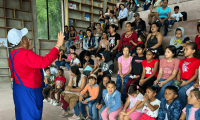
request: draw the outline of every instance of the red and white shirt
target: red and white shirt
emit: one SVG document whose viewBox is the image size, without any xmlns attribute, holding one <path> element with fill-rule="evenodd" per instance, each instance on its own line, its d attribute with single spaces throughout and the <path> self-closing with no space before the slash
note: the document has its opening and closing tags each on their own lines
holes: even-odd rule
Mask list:
<svg viewBox="0 0 200 120">
<path fill-rule="evenodd" d="M 155 63 L 159 61 L 158 59 L 153 59 L 152 61 L 148 63 L 147 60 L 143 60 L 142 63 L 143 68 L 144 67 L 146 72 L 145 77 L 149 77 L 152 73 L 153 75 L 154 65 Z M 156 72 L 156 76 L 155 74 L 156 78 L 158 74 L 158 69 Z"/>
<path fill-rule="evenodd" d="M 65 87 L 63 85 L 63 88 L 60 87 L 64 84 L 65 84 L 66 80 L 67 79 L 63 76 L 61 77 L 56 77 L 55 82 L 58 89 L 62 89 Z"/>
</svg>

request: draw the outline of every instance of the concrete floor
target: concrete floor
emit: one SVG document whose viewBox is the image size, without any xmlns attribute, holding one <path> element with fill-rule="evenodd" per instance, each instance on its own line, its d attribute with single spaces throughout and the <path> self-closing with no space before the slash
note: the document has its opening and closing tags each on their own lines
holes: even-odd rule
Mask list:
<svg viewBox="0 0 200 120">
<path fill-rule="evenodd" d="M 10 86 L 10 82 L 1 82 L 0 85 L 0 120 L 15 120 L 14 101 L 13 103 L 13 101 L 12 90 Z M 62 111 L 60 106 L 56 106 L 56 107 L 52 105 L 51 105 L 48 103 L 44 103 L 43 113 L 42 118 L 42 120 L 68 120 L 67 117 L 71 117 L 74 114 L 69 114 L 68 116 L 64 118 L 61 118 L 60 115 Z"/>
</svg>

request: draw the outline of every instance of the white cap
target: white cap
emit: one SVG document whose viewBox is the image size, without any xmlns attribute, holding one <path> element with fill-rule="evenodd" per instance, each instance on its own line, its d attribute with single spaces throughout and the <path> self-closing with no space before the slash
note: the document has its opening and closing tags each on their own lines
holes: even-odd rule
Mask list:
<svg viewBox="0 0 200 120">
<path fill-rule="evenodd" d="M 22 30 L 18 30 L 14 28 L 9 31 L 7 36 L 9 43 L 12 43 L 14 45 L 18 45 L 20 42 L 23 36 L 24 36 L 28 33 L 28 29 L 26 28 L 20 29 Z"/>
</svg>

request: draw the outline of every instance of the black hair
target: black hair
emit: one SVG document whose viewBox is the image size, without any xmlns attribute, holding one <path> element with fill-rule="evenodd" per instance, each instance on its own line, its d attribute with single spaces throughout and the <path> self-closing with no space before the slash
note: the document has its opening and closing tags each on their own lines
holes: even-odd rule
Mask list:
<svg viewBox="0 0 200 120">
<path fill-rule="evenodd" d="M 71 26 L 70 25 L 70 30 L 71 32 L 71 27 L 75 30 L 73 31 L 76 31 L 74 26 Z"/>
<path fill-rule="evenodd" d="M 63 75 L 64 71 L 64 70 L 60 68 L 59 67 L 58 72 L 60 70 L 62 73 Z"/>
<path fill-rule="evenodd" d="M 137 86 L 139 85 L 132 84 L 134 85 L 130 85 L 128 88 L 128 94 L 136 94 L 137 93 L 137 89 L 140 93 L 144 94 L 144 92 L 141 87 Z M 139 88 L 138 89 L 138 87 L 139 87 Z"/>
<path fill-rule="evenodd" d="M 119 6 L 121 9 L 121 5 L 125 7 L 125 5 L 124 4 L 120 4 Z"/>
<path fill-rule="evenodd" d="M 131 25 L 132 28 L 132 23 L 131 22 L 127 22 L 126 25 L 128 24 Z"/>
<path fill-rule="evenodd" d="M 44 68 L 45 73 L 47 70 L 50 70 L 50 67 L 45 67 L 47 68 Z"/>
<path fill-rule="evenodd" d="M 133 4 L 132 5 L 136 4 L 135 1 L 136 0 L 130 0 L 129 4 L 130 2 L 130 7 L 131 5 L 131 1 L 133 1 Z"/>
<path fill-rule="evenodd" d="M 200 22 L 198 25 L 198 29 L 197 27 L 199 33 Z"/>
<path fill-rule="evenodd" d="M 156 54 L 155 49 L 149 48 L 145 51 L 147 52 L 145 53 L 150 52 L 154 55 Z"/>
<path fill-rule="evenodd" d="M 64 50 L 62 49 L 60 49 L 60 53 L 62 50 L 64 54 Z"/>
<path fill-rule="evenodd" d="M 76 53 L 75 52 L 71 52 L 71 54 L 73 54 L 77 57 L 78 57 Z"/>
<path fill-rule="evenodd" d="M 177 96 L 178 94 L 178 88 L 175 86 L 168 86 L 164 89 L 167 90 L 165 89 L 172 90 Z"/>
<path fill-rule="evenodd" d="M 107 13 L 109 8 L 110 7 L 107 7 L 106 12 Z"/>
<path fill-rule="evenodd" d="M 139 37 L 142 41 L 144 44 L 146 42 L 146 38 L 148 38 L 144 35 L 140 35 Z"/>
<path fill-rule="evenodd" d="M 114 31 L 116 32 L 116 25 L 112 24 L 109 26 L 115 29 Z"/>
<path fill-rule="evenodd" d="M 110 84 L 114 84 L 112 85 L 116 86 L 115 82 L 111 80 L 107 82 L 106 85 Z"/>
<path fill-rule="evenodd" d="M 159 92 L 158 91 L 158 88 L 153 86 L 149 86 L 145 89 L 149 89 L 155 93 Z"/>
<path fill-rule="evenodd" d="M 145 49 L 145 45 L 143 44 L 138 44 L 136 47 L 136 49 L 139 47 L 143 49 Z"/>
<path fill-rule="evenodd" d="M 77 76 L 76 79 L 76 87 L 78 87 L 78 84 L 81 78 L 81 72 L 80 72 L 78 67 L 76 66 L 72 66 L 71 68 L 71 72 L 72 72 Z"/>
<path fill-rule="evenodd" d="M 113 17 L 117 18 L 116 14 L 115 16 L 114 14 Z"/>
<path fill-rule="evenodd" d="M 174 10 L 179 9 L 179 6 L 175 6 L 174 9 Z"/>
<path fill-rule="evenodd" d="M 196 98 L 199 99 L 200 99 L 200 92 L 199 88 L 196 88 L 190 91 L 193 92 Z"/>
<path fill-rule="evenodd" d="M 126 48 L 130 49 L 129 50 L 129 54 L 131 52 L 130 47 L 129 45 L 123 45 L 122 48 L 122 52 L 123 54 L 123 49 Z"/>
<path fill-rule="evenodd" d="M 154 5 L 156 1 L 157 0 L 153 0 L 153 7 Z"/>
<path fill-rule="evenodd" d="M 154 25 L 155 25 L 159 28 L 159 24 L 157 22 L 153 22 L 150 27 L 149 33 L 152 33 L 151 29 L 153 24 Z M 160 32 L 160 29 L 158 29 L 157 33 L 158 32 Z"/>
<path fill-rule="evenodd" d="M 187 42 L 185 41 L 190 41 L 190 39 L 191 38 L 187 37 L 183 40 L 184 42 L 185 43 Z"/>
<path fill-rule="evenodd" d="M 103 80 L 106 76 L 109 80 L 110 81 L 111 81 L 111 77 L 108 75 L 105 75 L 103 78 Z"/>
<path fill-rule="evenodd" d="M 100 14 L 101 16 L 100 11 L 102 11 L 102 16 L 103 14 L 103 10 L 100 10 L 99 12 L 99 16 Z"/>
<path fill-rule="evenodd" d="M 76 51 L 76 47 L 77 46 L 74 45 L 70 46 L 70 49 L 74 49 L 72 50 Z"/>
<path fill-rule="evenodd" d="M 94 55 L 96 56 L 94 57 L 100 57 L 98 58 L 102 59 L 102 56 L 98 53 Z"/>
<path fill-rule="evenodd" d="M 176 32 L 178 31 L 182 31 L 181 32 L 183 31 L 179 28 L 178 29 L 177 27 Z"/>
<path fill-rule="evenodd" d="M 97 26 L 99 24 L 101 27 L 101 24 L 99 23 L 96 23 Z"/>
<path fill-rule="evenodd" d="M 89 76 L 88 80 L 93 79 L 97 80 L 98 79 L 92 76 L 90 77 L 89 75 L 88 78 Z"/>
<path fill-rule="evenodd" d="M 90 51 L 86 51 L 84 55 L 84 56 L 88 56 L 91 57 L 91 55 Z"/>
<path fill-rule="evenodd" d="M 109 34 L 105 31 L 101 32 L 104 33 Z"/>
<path fill-rule="evenodd" d="M 171 45 L 167 46 L 165 50 L 168 49 L 175 55 L 171 56 L 174 58 L 176 57 L 176 47 L 174 45 Z"/>
<path fill-rule="evenodd" d="M 66 26 L 65 24 L 64 28 L 67 27 L 68 28 L 67 24 Z"/>
<path fill-rule="evenodd" d="M 89 31 L 92 33 L 91 29 L 87 29 L 86 32 Z"/>
<path fill-rule="evenodd" d="M 81 31 L 84 32 L 82 31 L 84 30 L 80 30 L 79 33 L 79 35 Z"/>
<path fill-rule="evenodd" d="M 195 42 L 191 42 L 185 45 L 187 46 L 191 46 L 189 47 L 193 50 L 195 50 L 195 51 L 193 55 L 194 57 L 200 59 L 200 50 L 198 48 L 196 43 Z"/>
</svg>

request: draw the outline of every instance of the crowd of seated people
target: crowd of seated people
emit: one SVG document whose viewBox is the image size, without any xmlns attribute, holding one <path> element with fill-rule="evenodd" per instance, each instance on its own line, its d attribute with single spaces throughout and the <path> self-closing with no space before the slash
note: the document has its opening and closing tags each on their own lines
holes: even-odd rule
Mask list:
<svg viewBox="0 0 200 120">
<path fill-rule="evenodd" d="M 62 49 L 55 64 L 57 65 L 57 75 L 53 75 L 51 71 L 53 69 L 48 67 L 44 69 L 46 74 L 44 81 L 46 85 L 43 91 L 44 102 L 49 102 L 47 98 L 47 93 L 50 92 L 51 99 L 50 104 L 57 106 L 61 105 L 62 108 L 60 117 L 67 117 L 71 110 L 75 114 L 67 119 L 72 120 L 84 119 L 93 120 L 116 120 L 117 116 L 121 120 L 191 120 L 200 120 L 200 78 L 199 74 L 200 58 L 200 23 L 197 24 L 197 28 L 198 34 L 195 39 L 195 42 L 192 42 L 189 37 L 185 36 L 183 27 L 176 28 L 170 42 L 165 49 L 162 45 L 164 36 L 167 35 L 166 28 L 163 36 L 160 32 L 160 26 L 163 24 L 171 29 L 172 25 L 176 22 L 183 20 L 179 12 L 179 7 L 175 6 L 174 9 L 175 13 L 171 15 L 171 10 L 167 6 L 168 0 L 152 0 L 152 2 L 146 0 L 144 7 L 151 6 L 151 12 L 149 17 L 156 16 L 156 21 L 153 22 L 149 21 L 150 27 L 150 31 L 146 35 L 146 24 L 140 17 L 140 13 L 131 13 L 131 9 L 136 9 L 136 5 L 135 0 L 130 0 L 130 3 L 122 4 L 121 1 L 117 4 L 116 9 L 120 8 L 119 17 L 110 11 L 106 11 L 110 14 L 103 15 L 103 11 L 100 11 L 99 23 L 96 24 L 92 23 L 84 33 L 84 31 L 76 32 L 75 28 L 70 26 L 70 30 L 65 25 L 65 43 L 63 48 L 68 48 Z M 116 30 L 123 25 L 122 22 L 127 20 L 128 14 L 134 14 L 135 21 L 126 23 L 124 32 L 121 36 Z M 70 78 L 67 85 L 65 85 L 66 80 L 63 75 L 67 69 L 70 74 Z M 76 43 L 79 43 L 82 50 L 80 54 L 75 53 L 77 48 Z M 113 77 L 114 70 L 118 71 L 116 76 Z M 183 59 L 177 59 L 179 55 L 184 56 Z M 84 107 L 88 107 L 88 115 Z M 126 17 L 122 14 L 127 11 Z M 76 38 L 79 42 L 73 42 Z M 159 59 L 162 55 L 165 58 Z M 119 62 L 116 66 L 115 61 Z M 167 18 L 171 18 L 170 22 Z"/>
</svg>

